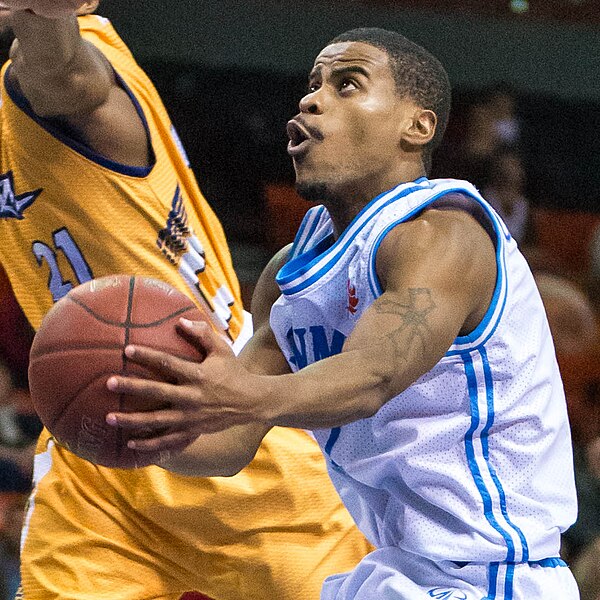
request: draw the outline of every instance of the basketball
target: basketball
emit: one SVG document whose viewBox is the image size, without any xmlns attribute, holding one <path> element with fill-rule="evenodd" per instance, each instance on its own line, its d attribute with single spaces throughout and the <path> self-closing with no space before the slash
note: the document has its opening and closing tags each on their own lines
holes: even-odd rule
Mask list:
<svg viewBox="0 0 600 600">
<path fill-rule="evenodd" d="M 102 466 L 122 468 L 134 468 L 148 465 L 155 457 L 142 456 L 127 447 L 128 438 L 126 432 L 106 425 L 106 414 L 113 411 L 130 412 L 158 407 L 142 399 L 110 392 L 106 387 L 107 378 L 115 374 L 157 379 L 154 374 L 128 360 L 123 349 L 129 344 L 143 345 L 196 361 L 203 359 L 201 353 L 176 332 L 176 324 L 181 316 L 191 320 L 207 320 L 207 316 L 185 295 L 164 282 L 154 279 L 124 275 L 116 275 L 93 280 L 74 288 L 48 312 L 34 338 L 30 353 L 29 382 L 33 404 L 42 422 L 58 443 L 83 458 Z"/>
</svg>

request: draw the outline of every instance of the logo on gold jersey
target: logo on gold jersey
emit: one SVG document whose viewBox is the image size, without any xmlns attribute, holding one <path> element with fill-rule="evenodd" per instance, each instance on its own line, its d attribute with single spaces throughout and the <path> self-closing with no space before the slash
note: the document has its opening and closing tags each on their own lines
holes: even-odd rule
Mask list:
<svg viewBox="0 0 600 600">
<path fill-rule="evenodd" d="M 15 194 L 14 181 L 12 170 L 4 174 L 0 174 L 0 218 L 14 218 L 20 220 L 24 218 L 23 212 L 32 204 L 42 191 L 42 189 L 37 190 L 20 194 Z"/>
<path fill-rule="evenodd" d="M 159 231 L 157 242 L 158 247 L 171 263 L 178 264 L 182 255 L 186 253 L 193 233 L 188 223 L 188 218 L 179 186 L 177 186 L 165 227 Z"/>
</svg>

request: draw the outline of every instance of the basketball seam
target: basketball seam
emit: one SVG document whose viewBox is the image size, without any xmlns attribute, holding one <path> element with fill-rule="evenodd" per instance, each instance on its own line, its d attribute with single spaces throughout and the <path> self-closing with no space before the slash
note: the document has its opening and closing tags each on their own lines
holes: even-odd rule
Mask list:
<svg viewBox="0 0 600 600">
<path fill-rule="evenodd" d="M 121 376 L 125 376 L 127 372 L 128 359 L 125 353 L 125 349 L 129 343 L 131 321 L 131 317 L 133 310 L 133 304 L 135 285 L 135 278 L 132 276 L 129 281 L 129 289 L 127 303 L 127 312 L 124 327 L 124 343 L 121 354 L 122 362 Z M 116 450 L 117 458 L 120 463 L 123 453 L 123 445 L 125 435 L 123 429 L 119 427 L 116 432 L 117 441 L 116 446 Z M 119 393 L 119 412 L 123 412 L 125 405 L 125 394 Z M 134 450 L 135 460 L 137 464 L 137 456 Z"/>
<path fill-rule="evenodd" d="M 37 351 L 30 354 L 30 361 L 34 361 L 39 358 L 41 358 L 48 354 L 53 354 L 63 352 L 67 353 L 71 351 L 88 350 L 110 350 L 121 349 L 122 345 L 120 344 L 104 345 L 100 345 L 91 342 L 79 345 L 70 345 L 67 349 L 62 345 L 58 345 L 40 348 Z"/>
<path fill-rule="evenodd" d="M 66 410 L 81 393 L 103 377 L 108 376 L 114 375 L 114 371 L 107 371 L 100 373 L 92 379 L 88 380 L 79 388 L 64 402 L 63 406 L 63 410 L 60 411 L 52 422 L 50 426 L 46 426 L 48 430 L 51 430 L 58 421 L 63 417 Z"/>
<path fill-rule="evenodd" d="M 197 306 L 193 304 L 182 308 L 167 315 L 162 318 L 155 321 L 141 324 L 133 323 L 126 324 L 126 323 L 105 318 L 98 314 L 86 304 L 75 298 L 70 298 L 68 299 L 82 308 L 100 322 L 108 325 L 120 327 L 127 326 L 131 327 L 133 329 L 139 329 L 156 327 L 168 320 L 192 310 L 196 310 Z"/>
</svg>

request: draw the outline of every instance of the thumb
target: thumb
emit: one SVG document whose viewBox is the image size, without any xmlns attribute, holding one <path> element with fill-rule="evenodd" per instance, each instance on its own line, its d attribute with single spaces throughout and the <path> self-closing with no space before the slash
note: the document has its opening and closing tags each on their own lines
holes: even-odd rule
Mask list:
<svg viewBox="0 0 600 600">
<path fill-rule="evenodd" d="M 207 356 L 211 354 L 226 352 L 231 354 L 231 349 L 226 341 L 214 331 L 213 327 L 208 322 L 202 321 L 191 321 L 182 317 L 179 322 L 182 331 L 192 344 L 193 344 Z"/>
</svg>

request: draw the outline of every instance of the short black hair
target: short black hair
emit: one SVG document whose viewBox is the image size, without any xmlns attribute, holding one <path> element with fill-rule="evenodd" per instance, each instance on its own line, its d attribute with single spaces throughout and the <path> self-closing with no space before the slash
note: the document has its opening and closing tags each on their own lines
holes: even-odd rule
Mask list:
<svg viewBox="0 0 600 600">
<path fill-rule="evenodd" d="M 339 35 L 330 41 L 328 45 L 345 42 L 361 42 L 369 44 L 387 53 L 398 93 L 411 99 L 424 109 L 431 110 L 437 115 L 437 126 L 433 139 L 424 148 L 423 156 L 427 172 L 430 168 L 432 152 L 440 145 L 448 123 L 451 104 L 451 88 L 448 75 L 440 61 L 424 48 L 397 32 L 378 28 L 356 28 Z"/>
</svg>

